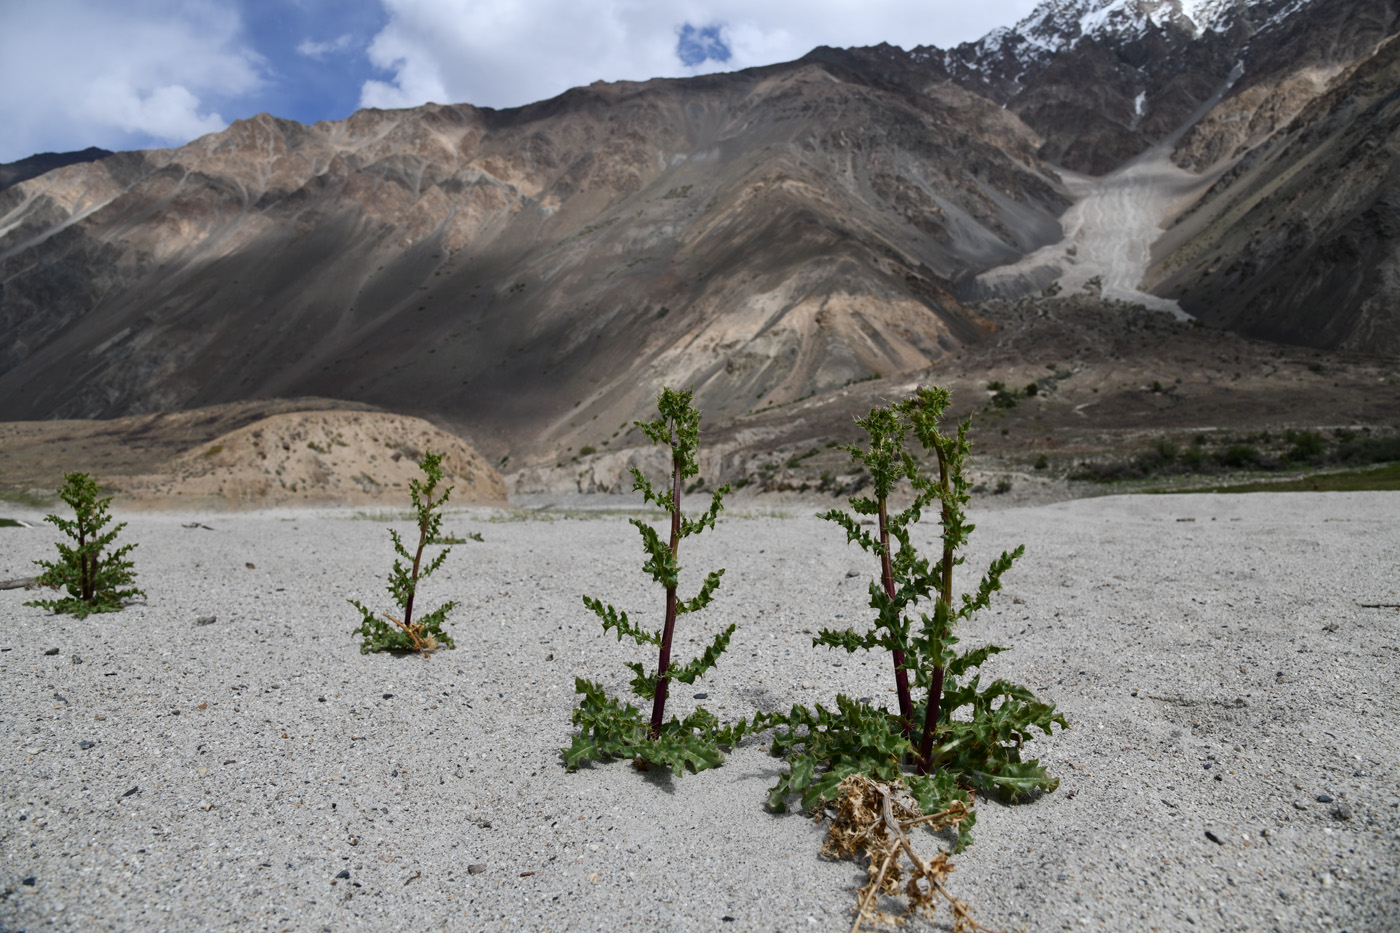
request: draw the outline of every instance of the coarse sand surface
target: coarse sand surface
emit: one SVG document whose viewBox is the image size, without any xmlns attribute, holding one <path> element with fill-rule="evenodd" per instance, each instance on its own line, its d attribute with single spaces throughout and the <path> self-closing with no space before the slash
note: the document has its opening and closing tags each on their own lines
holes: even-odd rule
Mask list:
<svg viewBox="0 0 1400 933">
<path fill-rule="evenodd" d="M 654 625 L 663 596 L 643 573 L 639 536 L 618 513 L 452 511 L 444 528 L 463 539 L 420 595 L 420 607 L 458 599 L 448 627 L 458 646 L 429 658 L 359 654 L 351 597 L 391 609 L 384 587 L 393 556 L 385 523 L 408 533 L 406 516 L 308 510 L 237 513 L 119 513 L 146 598 L 119 613 L 76 619 L 21 605 L 35 592 L 0 590 L 0 930 L 846 930 L 863 867 L 819 856 L 824 828 L 802 814 L 770 814 L 764 796 L 782 768 L 761 734 L 733 751 L 724 767 L 678 779 L 613 761 L 565 773 L 558 751 L 569 741 L 576 675 L 624 692 L 637 651 L 604 631 L 579 598 L 589 593 Z M 1000 550 L 1027 546 L 990 608 L 960 630 L 965 648 L 990 640 L 1012 649 L 989 660 L 984 674 L 1026 684 L 1062 710 L 1072 728 L 1027 746 L 1062 782 L 1057 791 L 1014 806 L 980 799 L 974 846 L 956 857 L 951 887 L 992 930 L 1400 930 L 1399 493 L 1118 496 L 980 513 L 958 588 L 967 590 Z M 872 560 L 804 505 L 773 514 L 734 508 L 681 551 L 683 597 L 713 568 L 728 568 L 713 606 L 680 622 L 679 660 L 731 621 L 739 626 L 719 668 L 692 687 L 676 686 L 669 711 L 684 715 L 698 700 L 725 719 L 848 695 L 891 703 L 889 658 L 834 653 L 810 643 L 822 626 L 868 625 Z M 53 558 L 56 529 L 0 527 L 0 579 L 33 574 L 32 560 Z M 939 528 L 928 520 L 915 529 L 915 544 L 932 554 Z M 6 504 L 0 514 L 35 523 L 43 512 Z M 944 840 L 928 832 L 915 839 L 929 853 Z"/>
</svg>

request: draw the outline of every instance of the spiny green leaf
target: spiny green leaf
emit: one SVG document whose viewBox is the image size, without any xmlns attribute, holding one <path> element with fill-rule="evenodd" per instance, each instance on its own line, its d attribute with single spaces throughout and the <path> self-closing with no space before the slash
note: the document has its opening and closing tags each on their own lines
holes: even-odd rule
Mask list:
<svg viewBox="0 0 1400 933">
<path fill-rule="evenodd" d="M 719 658 L 727 648 L 736 626 L 732 623 L 723 632 L 719 633 L 702 654 L 683 666 L 678 667 L 672 664 L 668 672 L 668 677 L 690 685 L 704 673 L 716 665 Z"/>
<path fill-rule="evenodd" d="M 688 601 L 679 602 L 677 606 L 678 615 L 696 612 L 708 605 L 712 599 L 714 591 L 718 588 L 724 570 L 722 569 L 708 574 L 697 596 Z"/>
<path fill-rule="evenodd" d="M 644 629 L 632 623 L 624 612 L 617 610 L 611 605 L 604 605 L 600 600 L 587 596 L 582 596 L 584 604 L 602 619 L 604 632 L 615 628 L 619 642 L 625 634 L 639 644 L 649 644 L 659 646 L 661 641 L 660 635 Z"/>
</svg>

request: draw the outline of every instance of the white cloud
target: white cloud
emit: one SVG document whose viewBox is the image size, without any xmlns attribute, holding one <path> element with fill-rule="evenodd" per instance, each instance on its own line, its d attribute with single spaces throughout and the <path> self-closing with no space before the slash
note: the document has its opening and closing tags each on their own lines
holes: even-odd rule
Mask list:
<svg viewBox="0 0 1400 933">
<path fill-rule="evenodd" d="M 796 59 L 820 44 L 845 47 L 887 42 L 908 48 L 930 44 L 946 47 L 979 38 L 995 26 L 1012 24 L 1034 7 L 1034 0 L 862 0 L 773 0 L 758 5 L 750 0 L 511 0 L 382 0 L 390 21 L 369 46 L 370 61 L 390 77 L 364 83 L 361 99 L 364 106 L 408 107 L 430 100 L 500 107 L 516 106 L 599 80 L 634 80 L 736 69 Z M 707 60 L 691 69 L 683 65 L 675 50 L 679 31 L 684 25 L 721 27 L 732 57 L 726 62 Z"/>
<path fill-rule="evenodd" d="M 140 133 L 167 140 L 186 140 L 223 129 L 227 124 L 218 113 L 199 113 L 200 100 L 183 85 L 167 85 L 144 91 L 128 82 L 105 76 L 92 81 L 76 113 L 94 123 L 115 127 L 127 133 Z"/>
<path fill-rule="evenodd" d="M 23 89 L 0 95 L 0 124 L 6 128 L 0 143 L 0 161 L 10 161 L 41 151 L 61 151 L 95 145 L 116 149 L 156 143 L 177 145 L 227 124 L 207 100 L 252 92 L 261 84 L 262 57 L 240 44 L 241 25 L 237 13 L 208 0 L 154 0 L 118 5 L 100 0 L 50 0 L 43 4 L 7 4 L 4 29 L 0 31 L 0 87 Z"/>
<path fill-rule="evenodd" d="M 296 8 L 290 20 L 265 0 L 0 0 L 0 162 L 94 145 L 113 149 L 181 144 L 257 107 L 274 110 L 294 101 L 298 119 L 339 117 L 344 111 L 317 113 L 317 97 L 327 86 L 358 87 L 363 106 L 414 107 L 429 100 L 499 107 L 517 106 L 600 80 L 643 80 L 765 65 L 798 58 L 817 46 L 956 44 L 1023 17 L 1036 0 L 714 0 L 280 0 Z M 384 23 L 362 53 L 366 23 Z M 686 57 L 694 66 L 683 65 L 676 44 L 687 36 Z M 381 70 L 368 81 L 367 63 Z"/>
<path fill-rule="evenodd" d="M 353 45 L 353 37 L 349 34 L 343 34 L 332 40 L 320 42 L 309 39 L 303 40 L 296 49 L 299 54 L 317 61 L 323 60 L 327 55 L 345 52 Z"/>
</svg>

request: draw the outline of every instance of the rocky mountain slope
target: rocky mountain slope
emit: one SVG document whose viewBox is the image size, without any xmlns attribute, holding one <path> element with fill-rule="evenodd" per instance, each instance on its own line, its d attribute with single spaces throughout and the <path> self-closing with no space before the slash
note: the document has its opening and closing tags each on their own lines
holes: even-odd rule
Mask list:
<svg viewBox="0 0 1400 933">
<path fill-rule="evenodd" d="M 663 381 L 695 382 L 703 404 L 718 415 L 742 412 L 764 397 L 794 398 L 879 374 L 922 367 L 987 330 L 951 293 L 954 281 L 1059 235 L 1054 217 L 1070 202 L 1056 176 L 1035 158 L 1036 136 L 993 104 L 954 87 L 921 98 L 864 84 L 834 67 L 804 63 L 709 79 L 591 87 L 532 107 L 500 113 L 465 106 L 359 113 L 345 122 L 307 127 L 262 116 L 174 151 L 124 154 L 92 165 L 63 169 L 0 193 L 3 220 L 0 394 L 7 417 L 98 416 L 288 394 L 353 398 L 404 410 L 465 411 L 485 434 L 562 431 L 561 423 L 580 418 L 626 421 Z"/>
<path fill-rule="evenodd" d="M 1391 0 L 1049 0 L 1015 26 L 995 30 L 980 40 L 943 51 L 934 47 L 819 50 L 809 57 L 841 61 L 915 88 L 949 81 L 1005 106 L 1043 138 L 1037 154 L 1051 163 L 1083 174 L 1102 175 L 1177 132 L 1185 132 L 1177 159 L 1197 172 L 1252 145 L 1292 119 L 1332 76 L 1373 52 L 1379 42 L 1396 31 L 1400 8 Z"/>
<path fill-rule="evenodd" d="M 65 166 L 79 163 L 94 162 L 114 154 L 110 151 L 93 146 L 77 152 L 57 153 L 41 153 L 14 162 L 0 164 L 0 190 Z"/>
<path fill-rule="evenodd" d="M 1390 223 L 1374 167 L 1393 157 L 1379 43 L 1397 30 L 1397 0 L 1049 0 L 1022 23 L 956 49 L 820 49 L 796 62 L 721 76 L 595 85 L 509 112 L 439 104 L 306 126 L 263 115 L 173 150 L 121 154 L 57 169 L 0 191 L 0 419 L 119 416 L 263 398 L 320 395 L 429 416 L 515 468 L 569 463 L 583 449 L 616 450 L 662 384 L 692 384 L 710 422 L 730 426 L 767 409 L 840 395 L 873 379 L 938 378 L 1004 328 L 968 305 L 978 276 L 1062 239 L 1061 216 L 1085 187 L 1065 172 L 1103 174 L 1153 146 L 1170 148 L 1179 167 L 1222 179 L 1172 242 L 1199 255 L 1260 264 L 1250 275 L 1187 282 L 1168 258 L 1162 288 L 1202 319 L 1304 344 L 1388 347 L 1398 329 L 1377 302 L 1393 277 L 1384 263 L 1304 313 L 1285 302 L 1261 324 L 1231 309 L 1288 280 L 1289 250 L 1254 248 L 1289 220 L 1275 204 L 1259 215 L 1232 206 L 1314 164 L 1291 139 L 1322 147 L 1347 186 L 1328 231 L 1379 204 L 1375 229 Z M 1300 216 L 1318 207 L 1300 194 L 1287 208 Z"/>
<path fill-rule="evenodd" d="M 1163 240 L 1163 257 L 1156 268 L 1158 291 L 1179 298 L 1184 308 L 1204 321 L 1272 340 L 1400 355 L 1400 41 L 1391 39 L 1374 55 L 1337 78 L 1328 92 L 1312 101 L 1294 123 L 1240 160 Z"/>
</svg>

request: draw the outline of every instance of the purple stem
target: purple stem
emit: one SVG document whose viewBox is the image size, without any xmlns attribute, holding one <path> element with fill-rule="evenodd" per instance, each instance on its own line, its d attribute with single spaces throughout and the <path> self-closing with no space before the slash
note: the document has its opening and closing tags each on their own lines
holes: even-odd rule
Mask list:
<svg viewBox="0 0 1400 933">
<path fill-rule="evenodd" d="M 941 447 L 935 447 L 940 464 L 940 487 L 943 494 L 941 515 L 944 532 L 940 601 L 945 607 L 945 618 L 951 626 L 952 612 L 952 578 L 954 562 L 953 550 L 946 536 L 952 520 L 947 460 Z M 934 669 L 926 710 L 926 714 L 919 753 L 918 774 L 923 775 L 928 774 L 934 736 L 939 720 L 945 671 L 940 662 Z M 941 637 L 938 642 L 940 652 L 944 641 Z"/>
<path fill-rule="evenodd" d="M 658 671 L 649 736 L 654 740 L 659 737 L 662 724 L 669 683 L 667 673 L 669 669 L 671 648 L 677 612 L 676 585 L 666 587 L 666 612 L 658 665 Z M 677 555 L 681 529 L 681 502 L 682 484 L 679 442 L 673 435 L 673 475 L 670 550 L 673 559 Z"/>
<path fill-rule="evenodd" d="M 912 704 L 908 679 L 908 673 L 904 666 L 906 658 L 902 650 L 894 649 L 892 653 L 901 721 L 901 727 L 905 738 L 910 738 L 912 726 Z M 879 530 L 882 548 L 881 558 L 882 564 L 882 582 L 887 595 L 890 599 L 894 599 L 896 594 L 893 576 L 890 543 L 887 522 L 887 510 L 885 497 L 878 500 L 879 508 Z"/>
</svg>

